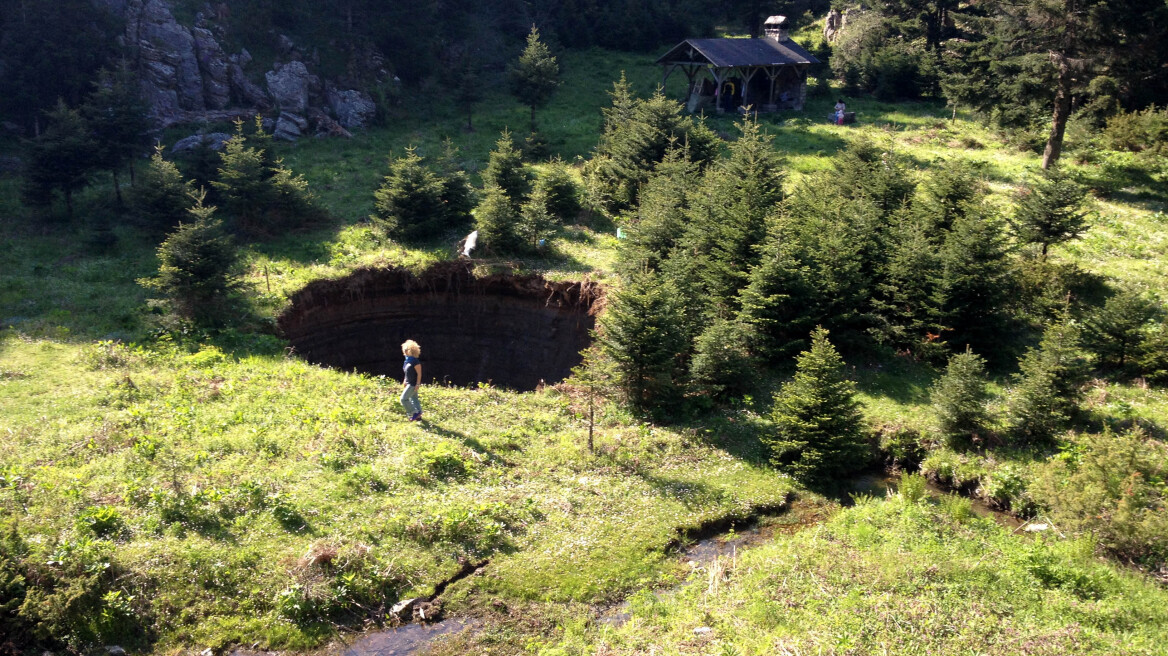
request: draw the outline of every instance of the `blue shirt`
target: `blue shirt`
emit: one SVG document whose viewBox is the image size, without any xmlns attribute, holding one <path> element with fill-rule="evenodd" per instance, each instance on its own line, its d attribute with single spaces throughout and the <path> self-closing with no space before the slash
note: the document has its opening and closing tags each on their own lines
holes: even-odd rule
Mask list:
<svg viewBox="0 0 1168 656">
<path fill-rule="evenodd" d="M 404 383 L 409 384 L 416 385 L 418 381 L 417 378 L 417 369 L 414 367 L 421 361 L 416 357 L 407 355 L 403 363 Z"/>
</svg>

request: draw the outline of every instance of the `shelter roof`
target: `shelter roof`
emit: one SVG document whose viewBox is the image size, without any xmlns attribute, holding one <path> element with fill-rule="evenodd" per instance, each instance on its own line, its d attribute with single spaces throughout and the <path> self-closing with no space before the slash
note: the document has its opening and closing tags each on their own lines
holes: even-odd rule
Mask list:
<svg viewBox="0 0 1168 656">
<path fill-rule="evenodd" d="M 772 38 L 716 38 L 686 39 L 659 58 L 656 63 L 661 64 L 682 64 L 689 63 L 710 64 L 716 67 L 768 66 L 821 63 L 817 59 L 793 40 L 778 41 Z"/>
</svg>

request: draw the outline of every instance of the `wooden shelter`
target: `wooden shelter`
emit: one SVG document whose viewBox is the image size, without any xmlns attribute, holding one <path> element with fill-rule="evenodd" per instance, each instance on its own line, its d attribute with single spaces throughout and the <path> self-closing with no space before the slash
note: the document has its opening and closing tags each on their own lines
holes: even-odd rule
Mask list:
<svg viewBox="0 0 1168 656">
<path fill-rule="evenodd" d="M 693 112 L 711 105 L 718 113 L 740 111 L 744 106 L 759 111 L 771 112 L 783 109 L 802 110 L 806 96 L 807 69 L 820 61 L 788 37 L 785 16 L 771 16 L 765 22 L 764 36 L 760 38 L 725 38 L 687 39 L 670 50 L 656 61 L 664 67 L 663 83 L 676 70 L 682 70 L 689 80 L 687 110 Z"/>
</svg>

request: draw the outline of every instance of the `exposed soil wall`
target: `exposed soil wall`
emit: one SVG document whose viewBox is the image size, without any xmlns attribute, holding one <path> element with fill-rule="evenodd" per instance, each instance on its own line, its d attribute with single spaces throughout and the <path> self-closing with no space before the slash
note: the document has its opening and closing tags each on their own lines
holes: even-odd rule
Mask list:
<svg viewBox="0 0 1168 656">
<path fill-rule="evenodd" d="M 415 275 L 404 269 L 362 269 L 343 279 L 312 282 L 293 296 L 291 307 L 278 318 L 279 326 L 297 355 L 320 365 L 401 379 L 401 342 L 412 338 L 421 344 L 424 381 L 465 385 L 483 381 L 520 390 L 532 390 L 542 381 L 550 384 L 566 378 L 580 361 L 579 351 L 587 347 L 602 288 L 590 282 L 550 282 L 539 276 L 492 275 L 477 278 L 467 262 L 446 262 Z"/>
</svg>

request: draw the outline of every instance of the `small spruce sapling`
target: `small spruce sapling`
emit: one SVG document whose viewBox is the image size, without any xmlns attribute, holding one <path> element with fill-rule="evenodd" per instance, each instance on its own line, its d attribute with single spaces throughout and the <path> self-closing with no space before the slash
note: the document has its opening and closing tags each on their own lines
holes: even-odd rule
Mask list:
<svg viewBox="0 0 1168 656">
<path fill-rule="evenodd" d="M 630 405 L 643 412 L 658 414 L 670 408 L 677 398 L 681 356 L 686 348 L 683 319 L 677 299 L 678 294 L 671 282 L 646 271 L 630 275 L 623 289 L 611 295 L 606 311 L 601 320 L 600 341 L 607 355 L 613 359 L 618 383 Z"/>
<path fill-rule="evenodd" d="M 798 355 L 795 379 L 784 384 L 775 398 L 771 418 L 774 425 L 774 432 L 762 438 L 771 451 L 770 460 L 774 465 L 804 479 L 819 479 L 846 474 L 861 468 L 865 461 L 864 425 L 859 403 L 855 397 L 855 384 L 844 376 L 845 363 L 827 338 L 828 331 L 820 327 L 812 332 L 810 349 Z"/>
<path fill-rule="evenodd" d="M 1043 444 L 1051 442 L 1059 432 L 1063 430 L 1078 412 L 1082 384 L 1085 379 L 1085 367 L 1079 351 L 1080 328 L 1072 319 L 1064 315 L 1061 319 L 1047 327 L 1038 348 L 1029 349 L 1019 363 L 1020 372 L 1015 375 L 1015 384 L 1008 401 L 1007 412 L 1009 429 L 1015 441 L 1025 444 Z"/>
<path fill-rule="evenodd" d="M 944 374 L 934 384 L 930 390 L 930 397 L 941 435 L 952 448 L 966 448 L 979 441 L 986 431 L 989 421 L 986 405 L 987 400 L 985 360 L 967 348 L 965 352 L 956 354 L 950 358 Z"/>
<path fill-rule="evenodd" d="M 1039 245 L 1042 260 L 1046 259 L 1050 245 L 1072 241 L 1088 228 L 1089 213 L 1083 209 L 1087 191 L 1058 167 L 1050 167 L 1034 177 L 1019 191 L 1016 210 L 1011 225 L 1021 242 Z"/>
<path fill-rule="evenodd" d="M 239 285 L 235 273 L 238 254 L 230 237 L 224 232 L 221 221 L 214 217 L 215 207 L 202 204 L 206 194 L 201 192 L 194 197 L 194 206 L 188 210 L 191 221 L 179 225 L 158 248 L 160 267 L 155 277 L 138 281 L 144 286 L 158 290 L 169 300 L 176 315 L 204 324 L 218 323 L 225 313 L 228 294 Z"/>
</svg>

